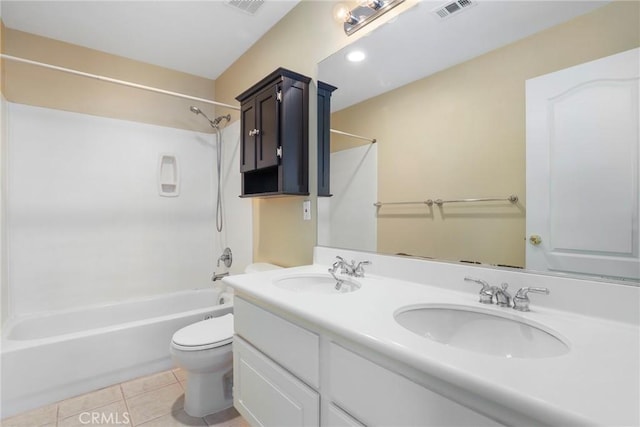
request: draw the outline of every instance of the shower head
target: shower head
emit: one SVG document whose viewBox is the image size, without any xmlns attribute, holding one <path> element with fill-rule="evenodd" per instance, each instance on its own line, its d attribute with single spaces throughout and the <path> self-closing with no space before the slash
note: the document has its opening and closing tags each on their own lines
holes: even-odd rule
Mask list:
<svg viewBox="0 0 640 427">
<path fill-rule="evenodd" d="M 209 122 L 212 127 L 217 128 L 219 124 L 223 119 L 229 122 L 231 118 L 229 113 L 225 116 L 220 116 L 213 120 L 209 119 L 209 117 L 197 107 L 193 106 L 190 106 L 190 111 L 197 115 L 203 115 Z"/>
</svg>

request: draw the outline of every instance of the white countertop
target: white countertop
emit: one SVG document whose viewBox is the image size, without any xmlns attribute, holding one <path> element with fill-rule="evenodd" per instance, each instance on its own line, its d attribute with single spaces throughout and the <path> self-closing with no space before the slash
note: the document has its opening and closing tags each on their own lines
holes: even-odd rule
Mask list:
<svg viewBox="0 0 640 427">
<path fill-rule="evenodd" d="M 244 294 L 316 325 L 442 380 L 447 383 L 467 390 L 549 425 L 586 425 L 627 426 L 640 424 L 640 329 L 637 325 L 619 322 L 536 306 L 532 298 L 531 312 L 521 313 L 509 308 L 480 304 L 475 293 L 454 291 L 430 285 L 428 278 L 418 283 L 367 274 L 367 278 L 357 279 L 363 286 L 355 292 L 339 294 L 325 294 L 294 292 L 272 285 L 273 280 L 287 275 L 303 273 L 327 273 L 327 265 L 308 266 L 225 278 L 224 282 L 235 289 L 238 294 Z M 402 307 L 432 303 L 477 306 L 540 324 L 558 333 L 571 346 L 568 354 L 555 357 L 531 359 L 497 357 L 448 346 L 417 335 L 396 323 L 394 313 Z"/>
</svg>

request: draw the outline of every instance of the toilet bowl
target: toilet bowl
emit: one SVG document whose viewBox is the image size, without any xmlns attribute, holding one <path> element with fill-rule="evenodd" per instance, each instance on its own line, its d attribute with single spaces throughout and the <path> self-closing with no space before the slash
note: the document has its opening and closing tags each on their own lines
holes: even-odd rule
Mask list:
<svg viewBox="0 0 640 427">
<path fill-rule="evenodd" d="M 173 335 L 170 347 L 170 352 L 176 365 L 187 372 L 187 387 L 185 393 L 184 411 L 192 417 L 201 417 L 212 414 L 232 406 L 232 362 L 233 314 L 227 314 L 220 317 L 204 320 L 180 329 Z"/>
<path fill-rule="evenodd" d="M 184 409 L 187 414 L 194 417 L 201 417 L 221 411 L 233 405 L 232 391 L 233 381 L 232 367 L 233 363 L 232 351 L 233 327 L 233 313 L 219 317 L 203 320 L 178 330 L 173 336 L 170 347 L 170 352 L 175 364 L 187 372 L 187 387 L 185 393 Z M 266 271 L 283 268 L 272 264 L 264 263 L 256 263 L 246 267 L 245 272 L 250 273 Z M 220 303 L 232 301 L 232 294 L 223 291 Z"/>
</svg>

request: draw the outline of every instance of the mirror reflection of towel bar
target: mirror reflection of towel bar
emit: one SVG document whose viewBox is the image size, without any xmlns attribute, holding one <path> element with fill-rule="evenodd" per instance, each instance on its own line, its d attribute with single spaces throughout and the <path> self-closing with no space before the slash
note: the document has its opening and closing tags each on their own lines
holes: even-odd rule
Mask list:
<svg viewBox="0 0 640 427">
<path fill-rule="evenodd" d="M 459 199 L 446 200 L 438 199 L 434 200 L 430 199 L 423 201 L 399 202 L 377 202 L 372 205 L 379 208 L 384 205 L 392 205 L 415 204 L 425 204 L 431 206 L 434 204 L 441 206 L 446 203 L 474 202 L 481 202 L 504 201 L 508 201 L 512 203 L 517 203 L 519 199 L 517 195 L 511 195 L 506 198 L 481 198 Z"/>
</svg>

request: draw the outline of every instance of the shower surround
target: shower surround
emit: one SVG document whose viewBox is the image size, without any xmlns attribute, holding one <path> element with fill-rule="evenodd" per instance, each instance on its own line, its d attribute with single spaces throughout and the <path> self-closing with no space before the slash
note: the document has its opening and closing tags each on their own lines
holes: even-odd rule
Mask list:
<svg viewBox="0 0 640 427">
<path fill-rule="evenodd" d="M 3 304 L 2 373 L 24 373 L 21 380 L 3 374 L 3 417 L 45 403 L 170 367 L 169 340 L 174 331 L 211 313 L 218 302 L 211 280 L 213 272 L 223 272 L 215 263 L 225 246 L 232 247 L 234 258 L 231 273 L 242 272 L 252 257 L 251 202 L 239 198 L 239 121 L 223 128 L 223 155 L 222 196 L 225 201 L 225 227 L 221 234 L 215 230 L 216 135 L 12 103 L 6 103 L 6 163 L 3 214 L 6 225 L 6 269 L 8 280 L 2 283 Z M 168 152 L 178 161 L 180 192 L 176 197 L 161 197 L 158 190 L 158 160 Z M 190 124 L 193 116 L 187 109 L 174 112 Z M 62 374 L 52 380 L 37 370 L 46 365 L 48 372 Z"/>
</svg>

